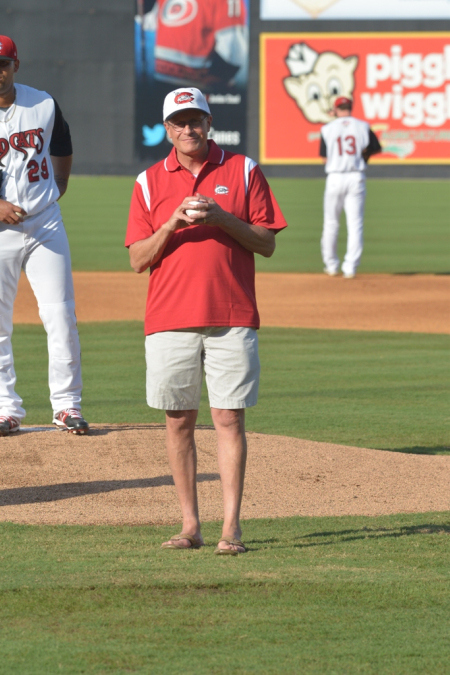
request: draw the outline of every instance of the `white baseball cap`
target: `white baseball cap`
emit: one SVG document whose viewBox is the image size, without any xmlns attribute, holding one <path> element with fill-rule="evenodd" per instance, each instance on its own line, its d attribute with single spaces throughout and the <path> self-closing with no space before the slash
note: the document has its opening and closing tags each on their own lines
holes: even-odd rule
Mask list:
<svg viewBox="0 0 450 675">
<path fill-rule="evenodd" d="M 169 93 L 165 98 L 163 108 L 163 120 L 166 121 L 179 112 L 188 109 L 196 109 L 201 110 L 210 115 L 210 109 L 204 96 L 199 89 L 191 87 L 186 87 L 182 88 L 179 88 Z"/>
</svg>

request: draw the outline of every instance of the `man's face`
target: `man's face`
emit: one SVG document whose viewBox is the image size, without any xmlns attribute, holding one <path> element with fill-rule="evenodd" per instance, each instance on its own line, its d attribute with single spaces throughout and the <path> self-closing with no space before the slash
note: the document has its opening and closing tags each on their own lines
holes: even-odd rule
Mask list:
<svg viewBox="0 0 450 675">
<path fill-rule="evenodd" d="M 352 112 L 352 108 L 350 107 L 339 107 L 335 109 L 335 113 L 336 117 L 341 118 L 339 117 L 351 116 Z"/>
<path fill-rule="evenodd" d="M 13 61 L 7 59 L 3 59 L 0 55 L 0 95 L 6 94 L 13 88 L 14 75 L 17 71 L 19 67 L 19 60 Z"/>
<path fill-rule="evenodd" d="M 211 125 L 212 117 L 201 110 L 189 109 L 185 111 L 181 111 L 175 115 L 168 121 L 164 123 L 166 130 L 176 149 L 186 155 L 195 155 L 205 150 L 207 146 L 208 133 Z"/>
</svg>

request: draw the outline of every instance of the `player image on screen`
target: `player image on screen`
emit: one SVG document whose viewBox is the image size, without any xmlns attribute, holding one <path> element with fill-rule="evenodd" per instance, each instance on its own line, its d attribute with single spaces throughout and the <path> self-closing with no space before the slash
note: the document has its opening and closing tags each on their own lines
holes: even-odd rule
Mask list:
<svg viewBox="0 0 450 675">
<path fill-rule="evenodd" d="M 152 74 L 159 81 L 173 84 L 200 85 L 205 89 L 233 85 L 236 79 L 242 76 L 247 64 L 248 44 L 247 10 L 244 0 L 160 0 L 154 4 L 150 12 L 145 13 L 141 20 L 144 33 L 154 33 L 154 59 L 146 57 L 146 66 L 147 74 Z M 147 51 L 152 49 L 152 42 L 147 35 L 145 42 Z"/>
</svg>

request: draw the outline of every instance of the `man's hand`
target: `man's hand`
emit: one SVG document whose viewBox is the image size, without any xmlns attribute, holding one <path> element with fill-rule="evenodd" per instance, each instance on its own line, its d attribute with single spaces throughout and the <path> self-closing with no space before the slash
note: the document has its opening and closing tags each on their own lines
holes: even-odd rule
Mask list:
<svg viewBox="0 0 450 675">
<path fill-rule="evenodd" d="M 0 199 L 0 221 L 7 224 L 12 225 L 17 225 L 22 222 L 24 217 L 27 215 L 26 211 L 19 206 L 11 203 L 7 201 Z"/>
<path fill-rule="evenodd" d="M 193 217 L 187 215 L 186 211 L 199 210 L 201 206 L 193 206 L 191 202 L 198 202 L 200 201 L 205 202 L 205 206 L 207 205 L 206 198 L 201 198 L 198 196 L 189 196 L 184 199 L 182 203 L 174 212 L 169 220 L 162 227 L 172 232 L 189 226 L 195 224 L 199 224 L 198 216 L 197 215 Z M 198 211 L 199 215 L 202 211 Z"/>
<path fill-rule="evenodd" d="M 197 211 L 196 216 L 192 216 L 190 224 L 206 224 L 212 226 L 217 226 L 223 223 L 230 214 L 221 208 L 214 199 L 198 194 L 194 197 L 187 198 L 187 202 L 197 202 L 196 206 L 190 205 L 186 208 Z"/>
<path fill-rule="evenodd" d="M 238 218 L 231 213 L 221 208 L 214 199 L 204 196 L 197 192 L 195 200 L 205 203 L 194 208 L 198 209 L 198 215 L 195 216 L 195 223 L 219 227 L 230 236 L 240 243 L 243 247 L 252 252 L 257 253 L 265 257 L 270 257 L 273 253 L 275 249 L 275 235 L 273 231 L 263 226 L 250 224 L 243 221 Z"/>
</svg>

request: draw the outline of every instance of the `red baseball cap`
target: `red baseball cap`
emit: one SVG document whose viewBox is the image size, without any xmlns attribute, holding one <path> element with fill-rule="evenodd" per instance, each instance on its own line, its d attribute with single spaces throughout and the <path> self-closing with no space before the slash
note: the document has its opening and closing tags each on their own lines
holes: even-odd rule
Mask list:
<svg viewBox="0 0 450 675">
<path fill-rule="evenodd" d="M 3 60 L 8 60 L 13 61 L 17 60 L 17 49 L 14 41 L 10 38 L 4 35 L 0 35 L 0 58 Z"/>
<path fill-rule="evenodd" d="M 343 96 L 341 96 L 336 99 L 334 103 L 334 108 L 336 108 L 340 106 L 348 106 L 348 104 L 351 108 L 353 106 L 353 102 L 351 98 Z"/>
</svg>

